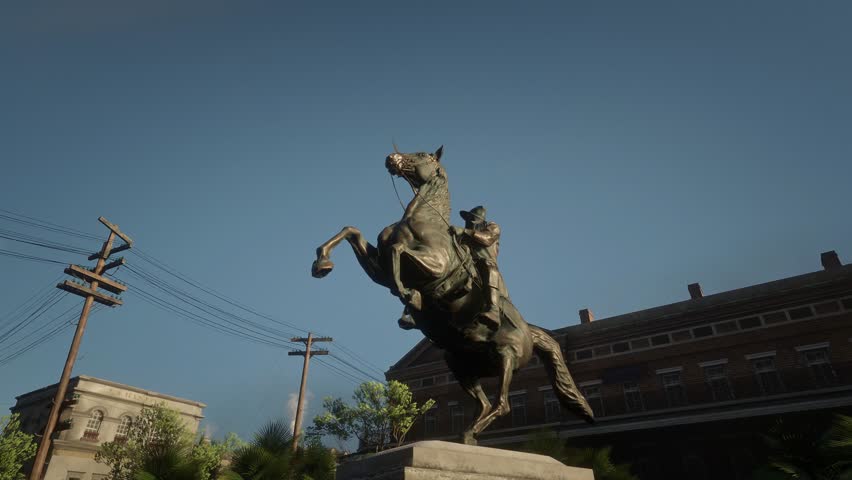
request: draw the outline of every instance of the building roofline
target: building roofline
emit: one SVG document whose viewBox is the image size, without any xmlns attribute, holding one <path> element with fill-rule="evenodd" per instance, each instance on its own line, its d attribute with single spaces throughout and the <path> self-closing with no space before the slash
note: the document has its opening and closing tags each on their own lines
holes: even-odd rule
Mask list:
<svg viewBox="0 0 852 480">
<path fill-rule="evenodd" d="M 204 403 L 197 401 L 169 395 L 108 380 L 84 375 L 79 375 L 70 379 L 69 385 L 78 386 L 80 380 L 118 388 L 143 394 L 152 397 L 198 407 L 202 409 L 208 407 Z M 15 397 L 18 402 L 22 399 L 57 388 L 58 382 L 50 385 L 31 391 Z"/>
<path fill-rule="evenodd" d="M 571 333 L 590 333 L 637 323 L 662 320 L 679 317 L 688 314 L 692 314 L 744 301 L 754 300 L 805 287 L 814 287 L 834 282 L 839 279 L 852 279 L 852 263 L 829 270 L 822 270 L 717 293 L 699 298 L 691 299 L 614 316 L 595 320 L 588 323 L 581 323 L 555 329 L 553 333 L 560 336 Z"/>
<path fill-rule="evenodd" d="M 395 370 L 406 367 L 405 363 L 412 360 L 417 356 L 432 346 L 432 342 L 424 336 L 398 361 L 391 366 L 385 373 L 385 375 Z"/>
<path fill-rule="evenodd" d="M 814 287 L 845 279 L 852 280 L 852 263 L 835 267 L 721 292 L 714 294 L 600 319 L 585 323 L 576 324 L 554 329 L 548 332 L 557 337 L 572 334 L 585 334 L 601 332 L 613 328 L 669 319 L 697 313 L 740 302 L 754 300 L 771 296 L 791 290 L 806 287 Z M 396 363 L 389 368 L 386 374 L 406 367 L 405 363 L 411 360 L 432 344 L 424 337 Z"/>
</svg>

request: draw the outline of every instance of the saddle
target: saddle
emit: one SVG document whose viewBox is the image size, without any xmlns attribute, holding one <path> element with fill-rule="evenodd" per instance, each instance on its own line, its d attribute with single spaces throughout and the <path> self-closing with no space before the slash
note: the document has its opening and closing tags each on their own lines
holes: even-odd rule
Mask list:
<svg viewBox="0 0 852 480">
<path fill-rule="evenodd" d="M 444 302 L 449 303 L 467 294 L 472 290 L 474 279 L 480 277 L 474 264 L 473 259 L 468 247 L 459 243 L 456 236 L 451 235 L 451 237 L 456 254 L 459 261 L 455 268 L 446 277 L 438 279 L 424 286 L 420 289 L 422 293 L 440 302 Z"/>
</svg>

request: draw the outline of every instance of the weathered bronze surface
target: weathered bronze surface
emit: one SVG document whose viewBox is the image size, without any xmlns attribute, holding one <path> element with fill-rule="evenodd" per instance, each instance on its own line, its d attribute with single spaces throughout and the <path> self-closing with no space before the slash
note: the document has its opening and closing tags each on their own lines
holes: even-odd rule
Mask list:
<svg viewBox="0 0 852 480">
<path fill-rule="evenodd" d="M 330 252 L 344 239 L 350 243 L 361 266 L 373 281 L 387 288 L 404 303 L 405 310 L 399 322 L 402 328 L 417 328 L 436 345 L 444 350 L 447 363 L 462 388 L 477 401 L 478 409 L 476 418 L 463 434 L 463 443 L 476 444 L 476 437 L 497 418 L 509 412 L 508 392 L 513 373 L 527 364 L 534 353 L 539 357 L 550 377 L 556 396 L 564 407 L 589 422 L 593 422 L 592 410 L 577 388 L 568 369 L 559 344 L 541 328 L 527 323 L 511 302 L 497 264 L 500 229 L 498 225 L 487 220 L 485 209 L 480 207 L 461 213 L 466 222 L 464 229 L 448 223 L 451 212 L 447 173 L 441 161 L 442 147 L 433 153 L 392 153 L 385 159 L 385 166 L 390 173 L 407 181 L 415 193 L 401 220 L 388 226 L 379 234 L 377 246 L 370 245 L 356 227 L 347 226 L 317 249 L 317 257 L 312 266 L 312 275 L 320 279 L 333 270 Z M 495 405 L 491 405 L 479 382 L 482 377 L 499 377 L 499 394 Z"/>
</svg>

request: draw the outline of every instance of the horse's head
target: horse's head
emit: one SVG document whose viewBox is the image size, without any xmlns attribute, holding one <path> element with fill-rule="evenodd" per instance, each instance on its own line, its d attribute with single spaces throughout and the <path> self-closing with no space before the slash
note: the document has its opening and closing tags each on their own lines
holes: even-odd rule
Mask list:
<svg viewBox="0 0 852 480">
<path fill-rule="evenodd" d="M 418 153 L 400 153 L 394 145 L 395 152 L 389 155 L 386 159 L 385 165 L 390 173 L 403 178 L 415 189 L 427 183 L 437 174 L 444 170 L 439 161 L 442 155 L 443 145 L 433 153 L 420 152 Z"/>
</svg>

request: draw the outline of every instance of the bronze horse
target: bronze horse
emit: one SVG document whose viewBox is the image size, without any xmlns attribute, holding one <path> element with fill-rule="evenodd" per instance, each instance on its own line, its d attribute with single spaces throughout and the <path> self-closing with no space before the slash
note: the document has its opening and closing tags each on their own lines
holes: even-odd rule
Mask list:
<svg viewBox="0 0 852 480">
<path fill-rule="evenodd" d="M 495 331 L 474 320 L 482 308 L 483 290 L 469 252 L 455 237 L 455 230 L 448 222 L 451 212 L 447 173 L 440 161 L 443 147 L 432 153 L 401 153 L 396 150 L 386 158 L 386 167 L 391 174 L 405 179 L 415 192 L 401 220 L 385 228 L 379 235 L 377 248 L 367 242 L 356 227 L 347 226 L 317 249 L 317 257 L 312 266 L 312 276 L 322 278 L 332 270 L 331 251 L 344 239 L 350 243 L 361 266 L 373 281 L 386 287 L 406 304 L 417 328 L 436 345 L 444 350 L 447 364 L 464 391 L 479 403 L 476 418 L 463 434 L 464 443 L 475 445 L 477 436 L 497 418 L 509 412 L 508 392 L 513 372 L 525 366 L 534 352 L 547 370 L 557 398 L 564 407 L 590 423 L 594 421 L 592 410 L 577 388 L 567 367 L 559 344 L 541 328 L 527 323 L 505 294 L 502 298 L 500 327 Z M 479 383 L 482 377 L 499 377 L 499 395 L 493 408 Z"/>
</svg>

